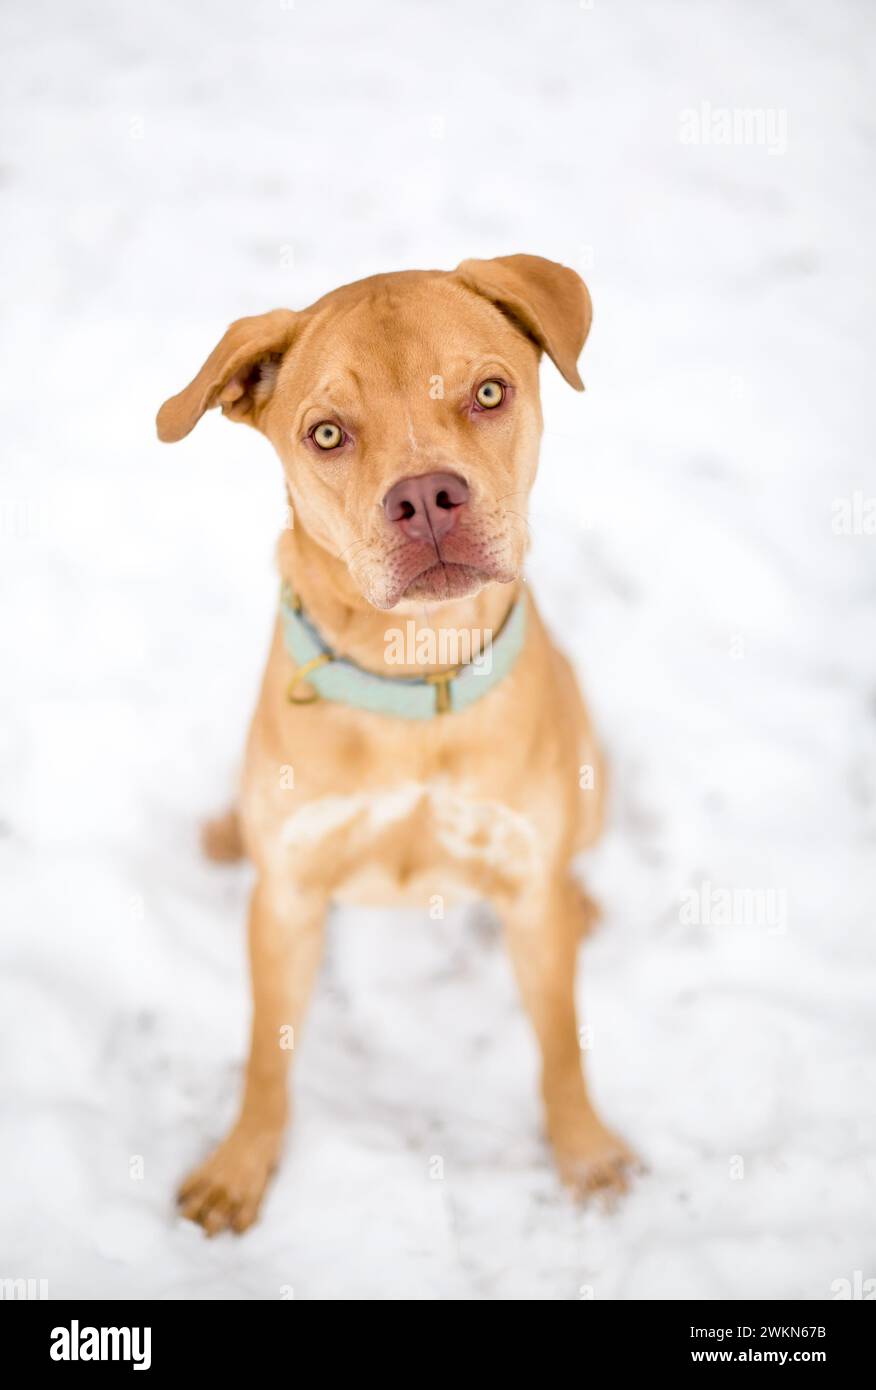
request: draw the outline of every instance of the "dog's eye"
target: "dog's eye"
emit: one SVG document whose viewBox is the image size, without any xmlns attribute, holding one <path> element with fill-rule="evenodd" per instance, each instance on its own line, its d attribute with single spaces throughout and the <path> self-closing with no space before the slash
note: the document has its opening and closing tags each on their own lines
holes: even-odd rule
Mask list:
<svg viewBox="0 0 876 1390">
<path fill-rule="evenodd" d="M 331 422 L 323 421 L 314 426 L 311 432 L 311 436 L 316 444 L 323 450 L 331 450 L 336 448 L 344 441 L 344 435 L 340 427 Z"/>
<path fill-rule="evenodd" d="M 491 379 L 481 383 L 476 392 L 476 402 L 484 409 L 493 409 L 502 403 L 505 395 L 504 386 L 498 380 Z"/>
</svg>

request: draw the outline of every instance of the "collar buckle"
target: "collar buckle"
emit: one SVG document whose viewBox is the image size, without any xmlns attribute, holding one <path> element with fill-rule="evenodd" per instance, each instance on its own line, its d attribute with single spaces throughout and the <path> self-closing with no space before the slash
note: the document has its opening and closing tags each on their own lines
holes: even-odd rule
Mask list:
<svg viewBox="0 0 876 1390">
<path fill-rule="evenodd" d="M 442 714 L 452 712 L 451 684 L 460 674 L 461 668 L 458 666 L 448 671 L 425 676 L 426 683 L 434 686 L 436 698 L 435 705 L 435 714 Z"/>
</svg>

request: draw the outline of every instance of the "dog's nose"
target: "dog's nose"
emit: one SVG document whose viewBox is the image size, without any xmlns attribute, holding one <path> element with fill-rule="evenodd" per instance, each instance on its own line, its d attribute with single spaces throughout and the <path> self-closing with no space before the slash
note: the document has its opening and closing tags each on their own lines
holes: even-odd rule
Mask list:
<svg viewBox="0 0 876 1390">
<path fill-rule="evenodd" d="M 387 519 L 398 527 L 406 537 L 413 539 L 437 541 L 449 533 L 456 523 L 459 513 L 468 500 L 469 490 L 464 480 L 455 474 L 438 472 L 403 479 L 396 483 L 387 494 L 383 503 Z"/>
</svg>

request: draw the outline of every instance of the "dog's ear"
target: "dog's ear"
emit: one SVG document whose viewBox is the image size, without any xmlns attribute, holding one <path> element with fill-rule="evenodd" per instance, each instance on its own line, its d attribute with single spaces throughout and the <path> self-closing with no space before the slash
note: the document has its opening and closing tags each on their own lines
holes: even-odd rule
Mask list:
<svg viewBox="0 0 876 1390">
<path fill-rule="evenodd" d="M 568 383 L 576 389 L 584 390 L 577 368 L 577 360 L 589 332 L 592 314 L 590 297 L 586 286 L 576 272 L 557 263 L 535 256 L 518 254 L 487 260 L 472 259 L 461 262 L 456 272 L 466 285 L 495 304 L 546 352 Z"/>
<path fill-rule="evenodd" d="M 164 403 L 157 415 L 157 433 L 162 442 L 175 442 L 185 437 L 208 409 L 218 406 L 232 419 L 255 423 L 256 409 L 270 396 L 283 355 L 292 342 L 298 315 L 291 310 L 277 309 L 261 315 L 239 319 L 231 325 L 191 383 L 181 392 Z"/>
</svg>

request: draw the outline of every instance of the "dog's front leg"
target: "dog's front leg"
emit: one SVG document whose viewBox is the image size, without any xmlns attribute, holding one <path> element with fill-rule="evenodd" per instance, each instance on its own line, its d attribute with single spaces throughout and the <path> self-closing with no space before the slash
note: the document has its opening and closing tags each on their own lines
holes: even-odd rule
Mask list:
<svg viewBox="0 0 876 1390">
<path fill-rule="evenodd" d="M 499 904 L 510 954 L 524 1005 L 532 1021 L 541 1052 L 542 1086 L 548 1134 L 562 1179 L 578 1195 L 625 1190 L 628 1170 L 636 1162 L 633 1154 L 622 1140 L 605 1127 L 590 1102 L 584 1078 L 574 993 L 577 946 L 587 924 L 588 900 L 566 873 L 560 873 L 543 888 L 534 888 Z"/>
<path fill-rule="evenodd" d="M 210 1236 L 228 1227 L 240 1233 L 254 1222 L 265 1188 L 279 1157 L 288 1111 L 288 1068 L 321 954 L 326 903 L 321 896 L 300 896 L 264 877 L 256 886 L 250 907 L 249 938 L 254 1007 L 250 1051 L 240 1115 L 230 1132 L 205 1163 L 191 1173 L 180 1188 L 179 1199 L 183 1215 L 201 1224 Z"/>
</svg>

